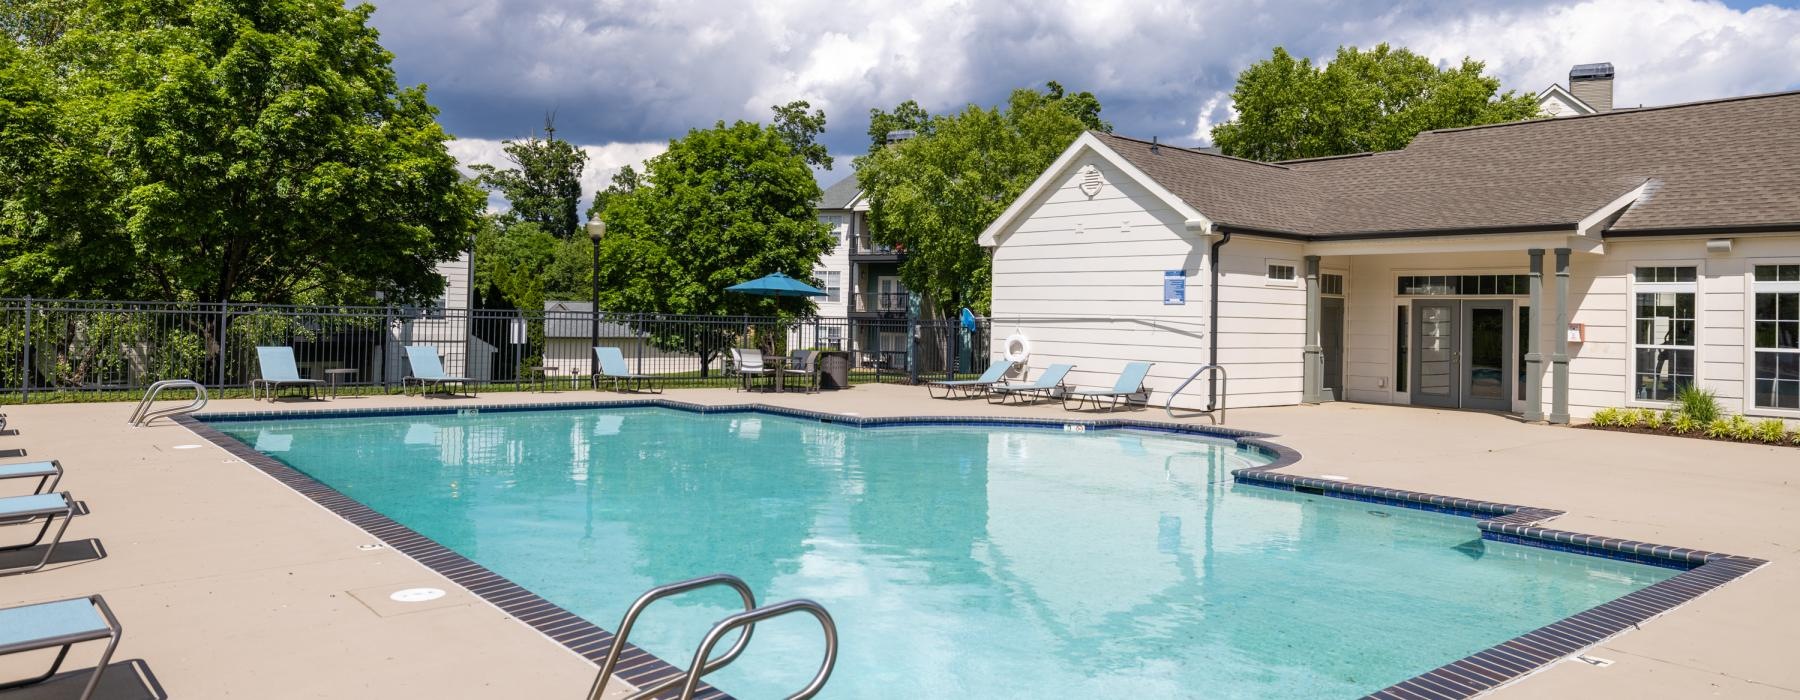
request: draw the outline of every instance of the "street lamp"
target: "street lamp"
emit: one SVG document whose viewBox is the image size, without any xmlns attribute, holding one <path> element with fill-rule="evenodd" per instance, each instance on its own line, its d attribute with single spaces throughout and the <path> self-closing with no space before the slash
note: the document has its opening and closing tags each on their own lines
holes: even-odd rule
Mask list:
<svg viewBox="0 0 1800 700">
<path fill-rule="evenodd" d="M 598 310 L 599 284 L 599 245 L 605 231 L 605 223 L 597 217 L 587 223 L 586 228 L 592 244 L 592 291 L 590 313 L 591 311 L 591 339 L 589 356 L 591 381 L 597 387 L 599 371 L 596 353 L 591 349 L 598 346 L 599 317 Z"/>
</svg>

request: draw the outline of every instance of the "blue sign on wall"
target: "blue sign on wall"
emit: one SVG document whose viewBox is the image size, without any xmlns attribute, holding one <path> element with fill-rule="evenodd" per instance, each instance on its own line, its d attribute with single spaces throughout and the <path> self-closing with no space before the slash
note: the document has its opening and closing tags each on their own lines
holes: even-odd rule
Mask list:
<svg viewBox="0 0 1800 700">
<path fill-rule="evenodd" d="M 1163 296 L 1165 305 L 1185 305 L 1186 278 L 1184 270 L 1165 270 L 1163 280 Z"/>
</svg>

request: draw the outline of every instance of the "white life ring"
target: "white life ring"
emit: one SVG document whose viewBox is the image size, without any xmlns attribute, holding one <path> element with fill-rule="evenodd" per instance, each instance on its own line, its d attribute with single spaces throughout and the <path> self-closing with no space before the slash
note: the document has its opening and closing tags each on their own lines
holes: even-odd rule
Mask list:
<svg viewBox="0 0 1800 700">
<path fill-rule="evenodd" d="M 1006 338 L 1003 345 L 1003 356 L 1009 362 L 1022 365 L 1026 363 L 1029 358 L 1031 351 L 1030 341 L 1021 334 L 1015 333 Z"/>
</svg>

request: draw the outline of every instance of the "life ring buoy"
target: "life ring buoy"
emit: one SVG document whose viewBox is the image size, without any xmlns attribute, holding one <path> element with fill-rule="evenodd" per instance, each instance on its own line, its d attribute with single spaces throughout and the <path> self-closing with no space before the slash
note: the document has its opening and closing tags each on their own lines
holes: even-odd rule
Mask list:
<svg viewBox="0 0 1800 700">
<path fill-rule="evenodd" d="M 1028 361 L 1031 351 L 1030 341 L 1021 334 L 1015 333 L 1006 338 L 1003 345 L 1003 356 L 1009 362 L 1022 365 Z"/>
</svg>

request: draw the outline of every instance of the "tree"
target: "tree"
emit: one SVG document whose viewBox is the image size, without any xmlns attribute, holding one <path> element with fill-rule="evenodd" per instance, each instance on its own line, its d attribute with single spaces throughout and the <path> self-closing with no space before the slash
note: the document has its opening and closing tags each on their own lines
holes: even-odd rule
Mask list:
<svg viewBox="0 0 1800 700">
<path fill-rule="evenodd" d="M 458 256 L 475 230 L 483 197 L 457 170 L 423 87 L 401 88 L 368 20 L 374 8 L 324 0 L 245 3 L 223 0 L 19 1 L 0 8 L 0 27 L 8 36 L 0 62 L 0 294 L 277 302 L 369 302 L 377 292 L 399 301 L 425 301 L 443 293 L 435 264 Z"/>
<path fill-rule="evenodd" d="M 710 129 L 693 129 L 647 162 L 642 183 L 609 198 L 602 216 L 608 231 L 601 245 L 601 307 L 609 311 L 672 314 L 790 316 L 811 311 L 811 300 L 762 297 L 725 292 L 725 287 L 776 272 L 808 280 L 817 261 L 834 242 L 827 226 L 817 220 L 812 206 L 821 193 L 804 159 L 776 127 L 741 121 L 728 125 L 721 121 Z M 675 335 L 665 331 L 672 323 L 644 326 L 658 347 L 699 354 L 705 371 L 715 354 L 734 340 L 731 331 Z"/>
<path fill-rule="evenodd" d="M 873 153 L 887 144 L 889 134 L 896 131 L 912 131 L 917 135 L 929 135 L 931 115 L 915 101 L 910 99 L 900 103 L 891 113 L 874 107 L 870 109 L 870 126 L 867 132 L 870 138 L 869 152 Z"/>
<path fill-rule="evenodd" d="M 1066 94 L 1060 84 L 1049 82 L 1046 91 L 1015 89 L 1004 109 L 970 106 L 953 115 L 929 117 L 916 137 L 876 149 L 857 160 L 857 179 L 871 201 L 870 228 L 875 239 L 907 251 L 899 272 L 908 288 L 933 300 L 946 317 L 963 305 L 985 313 L 990 302 L 990 254 L 978 244 L 979 234 L 1085 130 L 1111 131 L 1111 125 L 1100 118 L 1101 104 L 1090 92 Z M 903 103 L 889 124 L 902 124 L 925 113 Z"/>
<path fill-rule="evenodd" d="M 504 140 L 504 150 L 514 167 L 503 170 L 486 164 L 472 166 L 483 185 L 502 194 L 509 202 L 508 220 L 530 222 L 559 239 L 569 239 L 575 236 L 581 224 L 577 209 L 581 196 L 581 176 L 587 160 L 586 152 L 555 135 L 554 119 L 553 115 L 546 117 L 543 139 L 533 135 L 524 141 Z"/>
<path fill-rule="evenodd" d="M 817 136 L 825 131 L 826 119 L 823 110 L 814 110 L 809 113 L 810 104 L 802 99 L 771 107 L 774 114 L 773 127 L 776 131 L 807 164 L 827 170 L 832 169 L 833 161 L 825 145 L 817 142 Z"/>
<path fill-rule="evenodd" d="M 639 173 L 630 164 L 623 166 L 612 175 L 610 185 L 604 190 L 596 192 L 592 202 L 586 214 L 590 220 L 599 219 L 606 208 L 607 203 L 612 197 L 634 191 L 641 183 L 642 179 Z"/>
<path fill-rule="evenodd" d="M 1341 46 L 1332 61 L 1320 69 L 1306 59 L 1297 60 L 1278 46 L 1269 59 L 1254 64 L 1241 73 L 1232 97 L 1238 117 L 1212 128 L 1213 143 L 1228 155 L 1270 161 L 1402 149 L 1421 131 L 1514 121 L 1540 116 L 1534 96 L 1500 91 L 1499 79 L 1483 75 L 1484 63 L 1466 58 L 1456 67 L 1440 69 L 1419 54 L 1381 44 L 1368 51 Z"/>
</svg>

